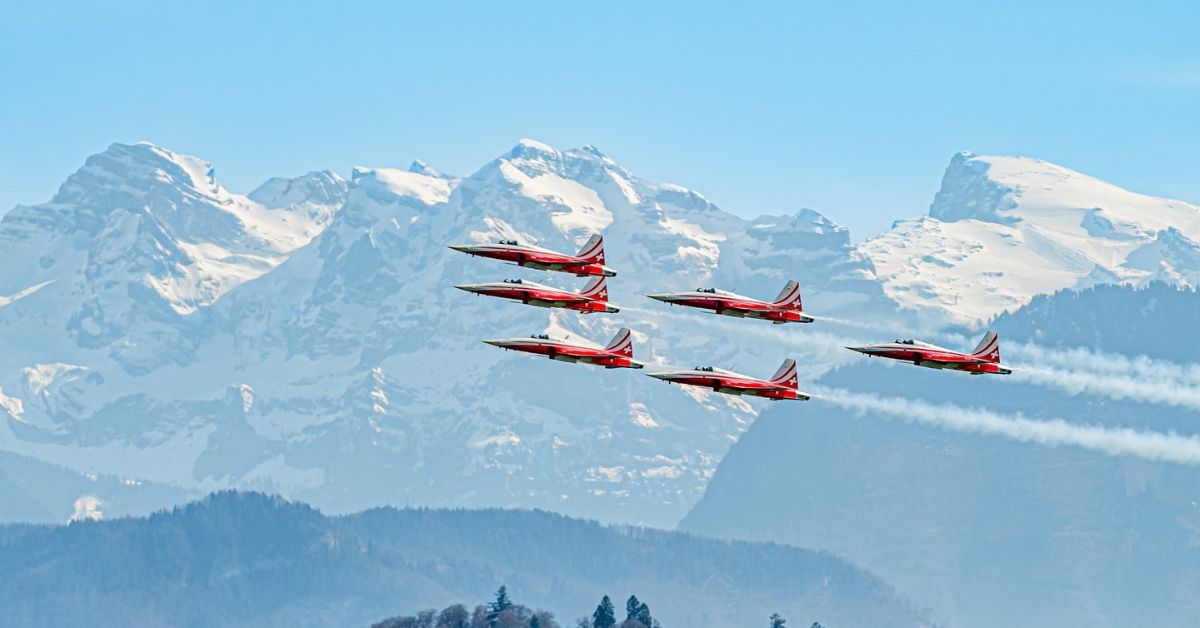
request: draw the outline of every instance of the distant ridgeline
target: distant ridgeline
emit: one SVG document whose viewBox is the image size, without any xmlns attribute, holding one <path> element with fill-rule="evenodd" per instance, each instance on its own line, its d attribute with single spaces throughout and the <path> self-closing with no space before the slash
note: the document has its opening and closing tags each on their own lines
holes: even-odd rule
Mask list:
<svg viewBox="0 0 1200 628">
<path fill-rule="evenodd" d="M 6 628 L 79 625 L 98 627 L 180 625 L 200 628 L 234 626 L 368 626 L 403 609 L 447 608 L 446 617 L 472 621 L 472 614 L 455 602 L 504 597 L 483 610 L 483 621 L 499 602 L 504 618 L 543 628 L 555 627 L 553 615 L 507 602 L 508 590 L 531 606 L 574 616 L 593 607 L 607 593 L 636 594 L 655 605 L 644 616 L 666 628 L 768 626 L 773 611 L 787 617 L 818 618 L 832 626 L 923 626 L 928 620 L 880 579 L 828 553 L 771 544 L 729 542 L 646 528 L 612 527 L 538 511 L 377 509 L 342 517 L 328 517 L 308 506 L 257 493 L 221 492 L 198 502 L 146 517 L 52 525 L 15 524 L 0 526 L 0 560 L 7 583 L 0 590 L 0 615 Z M 382 627 L 423 626 L 441 616 L 427 613 L 384 621 Z M 617 607 L 612 621 L 625 621 L 629 610 Z M 605 612 L 593 625 L 612 627 Z M 501 582 L 508 586 L 501 597 L 493 593 Z"/>
<path fill-rule="evenodd" d="M 1037 296 L 1026 306 L 1014 312 L 1000 315 L 992 326 L 1007 340 L 1029 341 L 1048 346 L 1079 347 L 1131 356 L 1142 355 L 1183 363 L 1200 361 L 1200 293 L 1158 281 L 1142 288 L 1105 284 L 1078 291 L 1064 290 L 1051 295 Z"/>
</svg>

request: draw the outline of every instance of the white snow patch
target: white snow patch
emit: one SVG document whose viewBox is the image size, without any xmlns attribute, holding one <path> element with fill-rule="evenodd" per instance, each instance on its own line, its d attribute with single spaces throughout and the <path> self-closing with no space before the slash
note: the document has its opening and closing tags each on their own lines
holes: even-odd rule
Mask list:
<svg viewBox="0 0 1200 628">
<path fill-rule="evenodd" d="M 614 466 L 596 466 L 592 467 L 587 470 L 588 476 L 586 481 L 593 482 L 620 483 L 625 475 L 625 467 L 618 465 Z"/>
<path fill-rule="evenodd" d="M 87 367 L 63 363 L 51 363 L 49 364 L 37 364 L 31 367 L 26 367 L 21 370 L 26 389 L 33 395 L 42 395 L 61 377 L 65 375 L 71 380 L 90 370 Z"/>
<path fill-rule="evenodd" d="M 244 413 L 249 413 L 253 406 L 255 395 L 253 388 L 246 384 L 241 384 L 238 386 L 242 402 Z"/>
<path fill-rule="evenodd" d="M 471 447 L 478 450 L 490 447 L 496 447 L 502 449 L 509 447 L 514 447 L 520 445 L 522 441 L 515 433 L 507 430 L 498 434 L 477 439 L 469 444 Z"/>
<path fill-rule="evenodd" d="M 73 513 L 68 521 L 99 521 L 103 519 L 102 504 L 101 500 L 96 497 L 89 495 L 84 495 L 75 500 L 73 506 Z"/>
<path fill-rule="evenodd" d="M 5 395 L 2 388 L 0 388 L 0 409 L 5 410 L 12 419 L 23 422 L 22 416 L 24 412 L 24 408 L 21 399 Z"/>
<path fill-rule="evenodd" d="M 550 219 L 560 232 L 583 231 L 594 233 L 600 233 L 613 222 L 613 215 L 600 198 L 596 191 L 580 183 L 564 178 L 552 173 L 543 173 L 533 177 L 526 174 L 509 162 L 501 162 L 500 167 L 501 174 L 509 181 L 518 185 L 522 194 L 540 202 L 553 204 L 568 210 L 551 212 Z"/>
<path fill-rule="evenodd" d="M 681 468 L 674 466 L 665 465 L 642 470 L 641 475 L 646 478 L 655 478 L 676 479 L 682 476 L 683 472 Z"/>
<path fill-rule="evenodd" d="M 720 243 L 726 239 L 724 235 L 707 232 L 700 226 L 682 219 L 671 218 L 664 216 L 659 222 L 660 226 L 669 233 L 679 236 L 692 243 L 692 245 L 678 245 L 676 252 L 676 258 L 685 263 L 692 262 L 698 262 L 708 269 L 711 276 L 711 270 L 717 266 L 720 254 Z"/>
<path fill-rule="evenodd" d="M 56 280 L 51 279 L 28 287 L 8 296 L 0 296 L 0 307 L 3 307 L 35 293 Z"/>
<path fill-rule="evenodd" d="M 402 197 L 414 198 L 426 205 L 434 205 L 448 201 L 453 190 L 453 182 L 449 180 L 399 169 L 383 168 L 355 168 L 356 175 L 360 177 L 366 175 L 372 175 L 392 193 Z"/>
<path fill-rule="evenodd" d="M 629 412 L 631 421 L 636 425 L 643 428 L 652 429 L 659 429 L 661 426 L 655 421 L 647 410 L 647 406 L 644 403 L 636 402 L 631 403 Z"/>
</svg>

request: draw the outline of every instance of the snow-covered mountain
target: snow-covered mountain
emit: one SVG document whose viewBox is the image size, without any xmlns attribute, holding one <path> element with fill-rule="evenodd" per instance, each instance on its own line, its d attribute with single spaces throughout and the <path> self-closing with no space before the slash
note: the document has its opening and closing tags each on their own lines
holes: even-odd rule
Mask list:
<svg viewBox="0 0 1200 628">
<path fill-rule="evenodd" d="M 478 342 L 482 338 L 553 330 L 603 341 L 622 325 L 635 329 L 637 357 L 651 364 L 711 363 L 767 373 L 786 355 L 779 338 L 807 338 L 818 332 L 674 312 L 641 296 L 650 291 L 715 285 L 769 298 L 791 277 L 801 280 L 808 310 L 833 315 L 870 311 L 883 318 L 895 309 L 874 280 L 872 263 L 853 249 L 847 231 L 812 210 L 748 221 L 723 211 L 694 191 L 639 179 L 590 146 L 563 152 L 528 139 L 468 177 L 447 176 L 418 161 L 406 170 L 358 167 L 348 182 L 326 172 L 269 181 L 245 197 L 219 185 L 208 163 L 146 144 L 116 145 L 89 159 L 48 204 L 16 208 L 0 221 L 0 251 L 9 262 L 0 272 L 0 338 L 7 350 L 0 357 L 0 448 L 77 472 L 202 491 L 231 486 L 278 491 L 339 512 L 379 504 L 534 506 L 608 520 L 672 525 L 699 496 L 722 455 L 766 403 L 682 390 L 630 372 L 600 370 L 509 354 Z M 446 248 L 447 243 L 513 238 L 573 250 L 600 229 L 605 232 L 609 264 L 623 272 L 610 283 L 610 297 L 624 308 L 618 316 L 586 316 L 470 297 L 451 284 L 516 275 L 578 289 L 581 281 L 469 258 Z M 826 351 L 802 359 L 813 378 L 831 364 Z"/>
<path fill-rule="evenodd" d="M 381 504 L 535 506 L 605 520 L 671 525 L 697 500 L 723 454 L 768 403 L 664 385 L 633 371 L 606 371 L 503 352 L 479 340 L 548 331 L 605 341 L 622 325 L 634 329 L 637 357 L 652 366 L 710 364 L 766 375 L 787 355 L 799 359 L 806 382 L 850 357 L 840 350 L 838 319 L 905 329 L 914 312 L 933 322 L 976 322 L 1058 288 L 1110 281 L 1196 283 L 1200 276 L 1200 210 L 1185 203 L 1140 196 L 1056 166 L 1029 159 L 955 156 L 930 214 L 855 248 L 846 230 L 813 210 L 747 220 L 721 210 L 695 191 L 638 178 L 592 147 L 563 151 L 526 139 L 467 177 L 449 176 L 420 161 L 406 169 L 356 168 L 348 182 L 326 171 L 270 180 L 245 197 L 221 187 L 208 163 L 147 144 L 115 145 L 86 161 L 47 204 L 13 209 L 0 223 L 0 430 L 0 450 L 77 477 L 56 479 L 56 486 L 78 486 L 78 477 L 104 478 L 96 492 L 125 481 L 120 503 L 146 505 L 136 486 L 164 495 L 232 487 L 277 491 L 340 512 Z M 576 290 L 584 281 L 466 257 L 445 247 L 450 243 L 514 238 L 572 251 L 599 230 L 605 234 L 609 264 L 622 272 L 609 285 L 620 314 L 586 316 L 473 297 L 451 285 L 520 275 Z M 643 298 L 649 292 L 713 285 L 755 296 L 772 297 L 789 277 L 801 281 L 806 309 L 822 317 L 816 325 L 779 327 L 674 309 Z M 22 493 L 47 500 L 38 511 L 71 513 L 76 498 L 25 483 Z M 807 406 L 794 403 L 788 411 L 803 418 Z"/>
<path fill-rule="evenodd" d="M 1103 283 L 1143 284 L 1158 280 L 1194 288 L 1200 278 L 1200 207 L 1183 202 L 1138 194 L 1054 164 L 1022 157 L 992 157 L 961 153 L 953 157 L 927 217 L 897 222 L 892 230 L 863 244 L 859 249 L 873 261 L 887 294 L 904 306 L 957 323 L 975 324 L 1028 303 L 1033 296 Z"/>
</svg>

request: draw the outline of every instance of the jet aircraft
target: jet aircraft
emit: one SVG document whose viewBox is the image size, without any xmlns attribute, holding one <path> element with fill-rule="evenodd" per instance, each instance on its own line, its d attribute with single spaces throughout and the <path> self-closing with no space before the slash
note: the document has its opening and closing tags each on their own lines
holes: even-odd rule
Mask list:
<svg viewBox="0 0 1200 628">
<path fill-rule="evenodd" d="M 613 339 L 605 347 L 584 339 L 570 339 L 553 337 L 547 334 L 534 334 L 527 338 L 516 338 L 483 340 L 484 343 L 505 349 L 543 355 L 554 360 L 603 366 L 607 368 L 643 368 L 643 363 L 633 359 L 633 344 L 630 330 L 622 327 Z"/>
<path fill-rule="evenodd" d="M 692 291 L 646 295 L 650 298 L 670 304 L 712 310 L 717 314 L 736 317 L 771 320 L 775 324 L 796 323 L 811 323 L 815 319 L 802 311 L 800 288 L 797 281 L 791 279 L 772 303 L 713 288 L 700 288 Z"/>
<path fill-rule="evenodd" d="M 970 354 L 955 351 L 916 340 L 897 340 L 893 342 L 846 348 L 872 357 L 881 357 L 910 362 L 917 366 L 939 369 L 962 370 L 974 375 L 989 374 L 1009 375 L 1013 370 L 1000 364 L 1000 356 L 998 335 L 993 331 L 988 331 L 974 350 Z"/>
<path fill-rule="evenodd" d="M 589 239 L 577 255 L 572 255 L 553 251 L 533 245 L 523 245 L 514 240 L 501 240 L 497 244 L 479 245 L 449 245 L 453 249 L 470 255 L 495 259 L 534 269 L 570 273 L 580 276 L 616 276 L 617 272 L 606 266 L 603 239 L 601 235 L 596 234 Z"/>
<path fill-rule="evenodd" d="M 616 313 L 620 308 L 607 301 L 608 295 L 605 277 L 594 277 L 581 292 L 572 292 L 521 279 L 508 279 L 498 282 L 475 284 L 457 285 L 456 288 L 476 294 L 517 300 L 523 303 L 540 307 L 572 309 L 586 314 L 594 312 Z"/>
<path fill-rule="evenodd" d="M 809 400 L 811 395 L 798 389 L 796 361 L 790 358 L 785 360 L 775 374 L 768 381 L 709 366 L 699 366 L 694 369 L 648 373 L 649 376 L 671 383 L 707 388 L 723 394 L 760 396 L 774 400 L 787 399 Z"/>
</svg>

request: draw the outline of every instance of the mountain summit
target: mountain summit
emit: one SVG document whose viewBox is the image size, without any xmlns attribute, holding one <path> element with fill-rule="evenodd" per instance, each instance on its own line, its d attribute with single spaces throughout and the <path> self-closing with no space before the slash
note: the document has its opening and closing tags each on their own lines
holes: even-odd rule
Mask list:
<svg viewBox="0 0 1200 628">
<path fill-rule="evenodd" d="M 859 249 L 872 260 L 887 294 L 901 305 L 958 323 L 976 324 L 1030 302 L 1033 296 L 1067 288 L 1082 288 L 1101 283 L 1143 284 L 1160 280 L 1191 287 L 1200 276 L 1200 208 L 1188 203 L 1138 194 L 1049 162 L 1021 157 L 993 157 L 962 153 L 953 156 L 927 216 L 898 222 L 892 230 L 863 244 Z"/>
<path fill-rule="evenodd" d="M 348 182 L 326 171 L 269 180 L 245 197 L 222 187 L 209 163 L 148 144 L 116 145 L 87 161 L 49 204 L 12 210 L 0 223 L 0 253 L 13 262 L 0 272 L 0 419 L 0 449 L 78 473 L 120 478 L 132 487 L 157 482 L 192 494 L 236 486 L 279 492 L 337 511 L 392 504 L 541 507 L 601 519 L 672 525 L 699 496 L 723 453 L 756 417 L 759 407 L 738 398 L 665 388 L 646 378 L 508 354 L 479 342 L 485 334 L 517 335 L 545 331 L 603 340 L 625 325 L 634 330 L 638 358 L 650 364 L 716 362 L 733 366 L 780 360 L 777 336 L 761 331 L 728 343 L 728 320 L 676 314 L 646 301 L 647 292 L 715 285 L 770 297 L 791 277 L 802 282 L 806 302 L 826 313 L 891 312 L 868 261 L 853 251 L 847 231 L 813 210 L 749 220 L 727 213 L 692 190 L 638 178 L 593 147 L 565 150 L 526 139 L 467 177 L 450 178 L 428 167 L 357 167 Z M 446 244 L 513 238 L 571 251 L 602 229 L 608 248 L 608 264 L 622 271 L 609 290 L 622 316 L 583 316 L 470 298 L 450 285 L 522 275 L 578 290 L 579 281 L 465 257 Z M 55 494 L 50 477 L 28 494 L 65 519 L 79 495 Z M 813 374 L 833 364 L 828 354 L 808 360 Z M 106 502 L 106 516 L 130 511 Z"/>
</svg>

